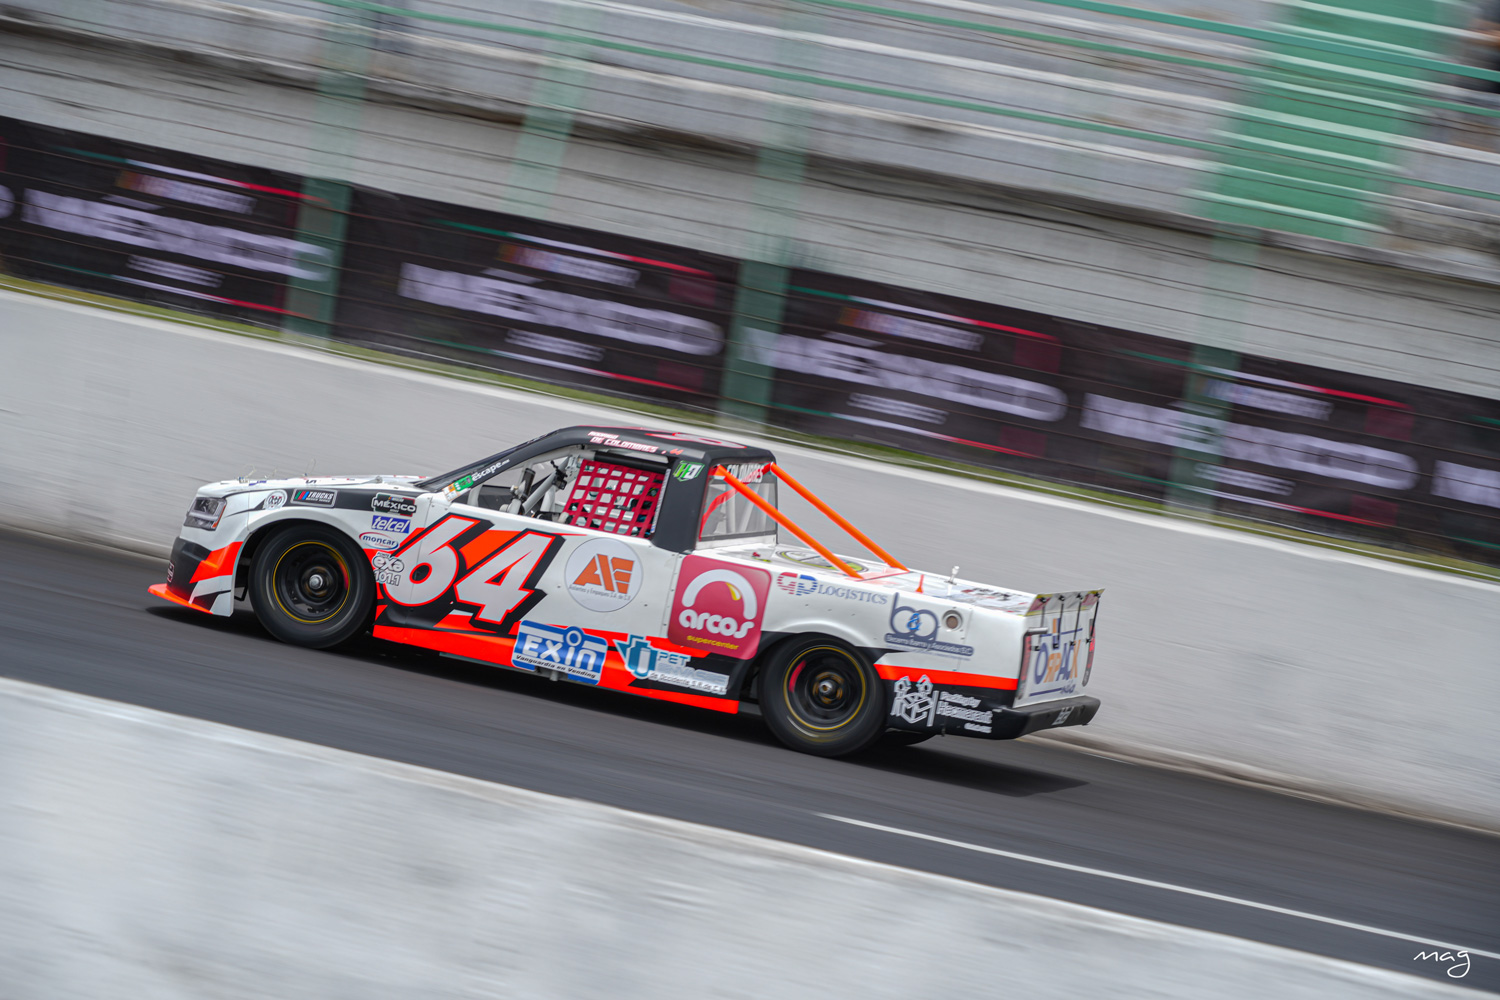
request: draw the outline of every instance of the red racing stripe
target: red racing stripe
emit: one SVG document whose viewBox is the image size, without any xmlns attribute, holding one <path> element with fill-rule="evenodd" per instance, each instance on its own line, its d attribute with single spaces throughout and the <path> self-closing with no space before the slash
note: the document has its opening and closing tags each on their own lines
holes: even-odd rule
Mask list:
<svg viewBox="0 0 1500 1000">
<path fill-rule="evenodd" d="M 188 583 L 189 586 L 205 579 L 226 575 L 234 565 L 243 543 L 236 541 L 209 554 L 197 567 Z"/>
<path fill-rule="evenodd" d="M 379 625 L 378 620 L 372 631 L 375 638 L 407 644 L 510 667 L 515 638 L 474 631 L 435 630 Z M 732 714 L 738 712 L 739 702 L 725 698 L 670 690 L 647 689 L 633 685 L 634 677 L 628 672 L 618 651 L 610 648 L 598 687 L 664 701 L 682 704 Z M 601 635 L 617 635 L 623 637 L 626 633 L 595 633 Z"/>
<path fill-rule="evenodd" d="M 884 679 L 895 680 L 905 676 L 915 681 L 925 675 L 934 685 L 942 685 L 987 688 L 1002 690 L 1013 690 L 1017 688 L 1018 682 L 1017 678 L 1004 678 L 991 675 L 882 664 L 876 664 L 877 673 Z"/>
</svg>

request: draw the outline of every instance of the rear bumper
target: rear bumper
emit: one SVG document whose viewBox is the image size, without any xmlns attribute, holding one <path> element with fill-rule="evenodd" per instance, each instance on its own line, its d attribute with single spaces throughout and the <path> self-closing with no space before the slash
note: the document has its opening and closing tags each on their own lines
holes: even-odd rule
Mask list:
<svg viewBox="0 0 1500 1000">
<path fill-rule="evenodd" d="M 1070 698 L 1044 702 L 1019 708 L 995 708 L 992 713 L 991 734 L 978 734 L 991 739 L 1011 739 L 1032 733 L 1049 729 L 1086 725 L 1095 717 L 1101 705 L 1100 699 L 1088 696 Z"/>
<path fill-rule="evenodd" d="M 1089 724 L 1102 704 L 1098 698 L 1081 695 L 1014 707 L 1015 693 L 1012 689 L 944 683 L 950 678 L 941 675 L 936 684 L 926 671 L 917 678 L 901 677 L 887 683 L 888 710 L 887 727 L 894 730 L 963 736 L 982 739 L 1012 739 L 1041 730 Z"/>
</svg>

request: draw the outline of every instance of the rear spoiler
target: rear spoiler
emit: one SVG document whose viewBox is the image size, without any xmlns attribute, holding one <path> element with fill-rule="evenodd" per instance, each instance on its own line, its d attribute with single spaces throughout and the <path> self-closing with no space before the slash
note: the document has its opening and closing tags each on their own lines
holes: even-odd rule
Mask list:
<svg viewBox="0 0 1500 1000">
<path fill-rule="evenodd" d="M 1026 613 L 1026 624 L 1015 705 L 1077 696 L 1089 682 L 1092 669 L 1095 643 L 1095 628 L 1101 590 L 1036 595 Z"/>
</svg>

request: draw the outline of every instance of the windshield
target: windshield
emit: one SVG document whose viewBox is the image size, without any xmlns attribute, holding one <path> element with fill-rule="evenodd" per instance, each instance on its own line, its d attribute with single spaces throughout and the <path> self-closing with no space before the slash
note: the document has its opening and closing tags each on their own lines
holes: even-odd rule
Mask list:
<svg viewBox="0 0 1500 1000">
<path fill-rule="evenodd" d="M 708 481 L 698 536 L 700 542 L 775 536 L 778 525 L 772 518 L 733 488 L 724 478 L 715 476 Z M 768 464 L 731 464 L 727 470 L 773 508 L 777 506 L 776 480 L 767 473 Z"/>
<path fill-rule="evenodd" d="M 478 482 L 481 482 L 510 466 L 509 456 L 540 439 L 539 436 L 494 455 L 416 483 L 415 487 L 425 491 L 431 491 L 453 484 L 459 484 L 459 490 L 466 489 Z"/>
</svg>

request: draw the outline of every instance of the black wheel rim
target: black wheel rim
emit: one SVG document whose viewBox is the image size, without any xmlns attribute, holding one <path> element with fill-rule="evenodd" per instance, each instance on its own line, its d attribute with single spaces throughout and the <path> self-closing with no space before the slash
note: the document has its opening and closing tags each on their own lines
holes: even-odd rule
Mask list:
<svg viewBox="0 0 1500 1000">
<path fill-rule="evenodd" d="M 335 618 L 348 599 L 350 574 L 343 558 L 334 548 L 324 542 L 304 541 L 295 544 L 280 556 L 273 571 L 272 582 L 276 597 L 284 613 L 300 622 L 308 624 L 319 624 Z"/>
<path fill-rule="evenodd" d="M 797 721 L 810 729 L 822 731 L 835 730 L 848 724 L 857 717 L 868 698 L 866 681 L 859 667 L 845 651 L 830 647 L 811 649 L 798 657 L 787 674 L 786 693 L 787 704 Z"/>
</svg>

